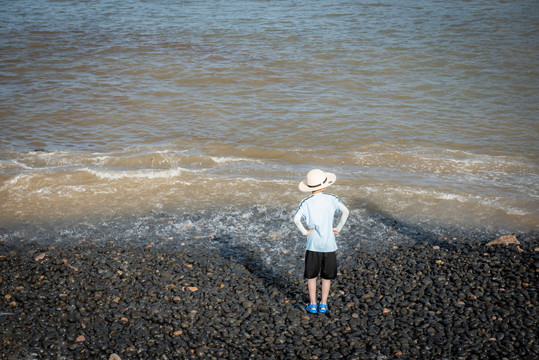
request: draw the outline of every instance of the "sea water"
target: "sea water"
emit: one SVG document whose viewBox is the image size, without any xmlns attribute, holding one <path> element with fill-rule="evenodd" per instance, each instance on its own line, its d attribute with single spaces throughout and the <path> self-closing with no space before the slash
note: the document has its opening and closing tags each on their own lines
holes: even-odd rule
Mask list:
<svg viewBox="0 0 539 360">
<path fill-rule="evenodd" d="M 394 1 L 310 0 L 280 1 L 245 0 L 67 1 L 0 1 L 0 226 L 3 236 L 31 237 L 31 229 L 60 226 L 54 236 L 74 239 L 111 224 L 127 238 L 163 239 L 218 238 L 226 234 L 284 251 L 297 232 L 290 218 L 304 195 L 297 186 L 312 167 L 336 173 L 338 182 L 328 190 L 339 196 L 351 210 L 349 239 L 391 237 L 386 218 L 426 229 L 445 227 L 501 233 L 538 230 L 539 220 L 539 30 L 539 5 L 535 0 L 507 1 Z M 99 236 L 115 236 L 102 230 Z"/>
</svg>

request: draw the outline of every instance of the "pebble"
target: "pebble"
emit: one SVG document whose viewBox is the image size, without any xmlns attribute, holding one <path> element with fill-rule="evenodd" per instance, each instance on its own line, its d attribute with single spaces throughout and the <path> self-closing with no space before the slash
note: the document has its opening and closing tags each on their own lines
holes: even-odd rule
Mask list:
<svg viewBox="0 0 539 360">
<path fill-rule="evenodd" d="M 214 245 L 160 247 L 158 243 L 137 245 L 87 242 L 68 246 L 49 247 L 36 243 L 4 244 L 0 261 L 2 280 L 0 307 L 9 310 L 1 316 L 3 330 L 0 334 L 0 346 L 6 358 L 57 358 L 83 359 L 106 358 L 110 360 L 195 358 L 312 359 L 486 359 L 490 358 L 525 359 L 539 358 L 537 315 L 538 303 L 536 288 L 538 262 L 535 248 L 539 247 L 537 234 L 524 234 L 517 237 L 523 252 L 511 246 L 484 246 L 487 241 L 478 240 L 458 243 L 437 238 L 429 243 L 424 235 L 416 243 L 410 234 L 410 243 L 378 250 L 364 246 L 354 252 L 340 257 L 339 277 L 333 282 L 327 314 L 309 314 L 304 310 L 308 299 L 306 285 L 300 274 L 290 271 L 277 271 L 244 249 L 225 253 Z"/>
</svg>

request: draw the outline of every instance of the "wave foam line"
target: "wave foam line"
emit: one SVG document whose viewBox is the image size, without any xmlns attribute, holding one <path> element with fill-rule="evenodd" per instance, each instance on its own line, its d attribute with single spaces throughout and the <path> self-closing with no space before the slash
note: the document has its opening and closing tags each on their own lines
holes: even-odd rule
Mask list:
<svg viewBox="0 0 539 360">
<path fill-rule="evenodd" d="M 418 188 L 404 187 L 385 187 L 381 188 L 371 186 L 367 186 L 363 189 L 371 196 L 377 197 L 382 194 L 395 194 L 404 195 L 404 203 L 411 205 L 418 203 L 426 204 L 435 201 L 439 201 L 458 202 L 467 208 L 471 205 L 477 207 L 482 207 L 486 210 L 499 210 L 511 215 L 527 216 L 536 215 L 532 212 L 517 208 L 509 203 L 510 200 L 502 197 L 493 197 L 485 195 L 483 196 L 469 193 L 467 194 L 460 194 L 434 190 L 427 190 Z M 403 205 L 403 200 L 399 200 L 399 204 Z M 398 205 L 396 202 L 391 205 Z"/>
<path fill-rule="evenodd" d="M 257 160 L 244 158 L 228 157 L 221 157 L 209 156 L 210 159 L 214 162 L 219 164 L 233 162 L 252 162 L 264 164 L 261 160 Z"/>
<path fill-rule="evenodd" d="M 85 168 L 78 171 L 83 171 L 95 176 L 100 179 L 109 180 L 132 179 L 168 179 L 180 176 L 184 172 L 194 172 L 183 168 L 179 168 L 164 170 L 147 170 L 125 171 L 100 170 L 96 170 Z"/>
<path fill-rule="evenodd" d="M 242 157 L 230 156 L 213 156 L 206 154 L 186 154 L 187 150 L 174 150 L 168 149 L 164 150 L 148 149 L 144 148 L 125 151 L 105 153 L 74 153 L 67 151 L 58 150 L 47 152 L 30 152 L 17 155 L 17 159 L 0 162 L 0 170 L 3 168 L 11 168 L 29 170 L 55 169 L 68 167 L 75 168 L 90 167 L 94 166 L 101 167 L 125 167 L 126 169 L 133 168 L 152 167 L 156 165 L 167 166 L 176 166 L 182 163 L 209 164 L 213 163 L 218 165 L 237 162 L 264 163 L 260 160 Z"/>
<path fill-rule="evenodd" d="M 8 180 L 0 187 L 0 191 L 4 191 L 17 184 L 21 181 L 26 181 L 34 177 L 36 175 L 34 174 L 19 174 L 12 178 L 13 179 Z"/>
<path fill-rule="evenodd" d="M 463 173 L 496 173 L 504 175 L 516 173 L 527 174 L 534 174 L 537 168 L 535 163 L 523 158 L 519 158 L 481 154 L 477 154 L 461 152 L 457 155 L 447 156 L 447 150 L 437 151 L 426 149 L 408 149 L 382 149 L 378 151 L 357 151 L 353 154 L 358 164 L 365 166 L 376 166 L 401 169 L 406 170 L 429 170 L 434 173 L 450 171 L 449 172 L 458 174 Z"/>
</svg>

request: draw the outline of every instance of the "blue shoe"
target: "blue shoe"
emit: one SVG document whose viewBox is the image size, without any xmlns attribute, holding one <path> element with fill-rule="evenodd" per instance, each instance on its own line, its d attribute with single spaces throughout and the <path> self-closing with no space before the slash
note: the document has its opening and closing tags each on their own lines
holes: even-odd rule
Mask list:
<svg viewBox="0 0 539 360">
<path fill-rule="evenodd" d="M 317 305 L 315 304 L 308 304 L 306 308 L 307 312 L 314 314 L 316 314 L 318 312 L 317 309 Z"/>
<path fill-rule="evenodd" d="M 319 307 L 319 312 L 321 313 L 325 313 L 328 311 L 328 307 L 327 304 L 320 304 Z"/>
</svg>

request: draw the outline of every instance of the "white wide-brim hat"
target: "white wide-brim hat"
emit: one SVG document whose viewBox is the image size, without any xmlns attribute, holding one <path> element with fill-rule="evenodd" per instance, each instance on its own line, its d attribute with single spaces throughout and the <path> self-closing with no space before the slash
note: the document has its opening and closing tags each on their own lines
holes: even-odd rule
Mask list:
<svg viewBox="0 0 539 360">
<path fill-rule="evenodd" d="M 313 169 L 307 173 L 306 179 L 300 182 L 299 187 L 300 191 L 305 192 L 310 192 L 322 189 L 327 187 L 335 183 L 336 179 L 336 175 L 332 173 L 326 172 L 319 169 Z"/>
</svg>

